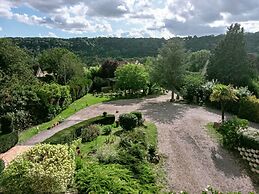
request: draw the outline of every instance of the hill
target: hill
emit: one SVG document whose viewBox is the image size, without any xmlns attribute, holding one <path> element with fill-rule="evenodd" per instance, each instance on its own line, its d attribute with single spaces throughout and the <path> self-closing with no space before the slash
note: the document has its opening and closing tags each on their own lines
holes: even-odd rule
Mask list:
<svg viewBox="0 0 259 194">
<path fill-rule="evenodd" d="M 103 37 L 93 38 L 84 38 L 86 37 L 78 38 L 63 39 L 61 38 L 39 38 L 41 37 L 23 38 L 17 37 L 15 38 L 10 38 L 19 46 L 26 49 L 35 56 L 42 51 L 49 48 L 60 47 L 66 48 L 71 51 L 79 55 L 86 64 L 91 64 L 99 61 L 105 58 L 115 58 L 119 60 L 122 59 L 137 58 L 135 59 L 151 56 L 157 56 L 158 50 L 166 40 L 157 38 L 107 38 Z M 185 44 L 187 50 L 194 51 L 205 49 L 212 50 L 217 44 L 225 35 L 219 35 L 217 36 L 211 35 L 209 36 L 201 36 L 203 37 L 192 36 L 180 38 L 184 40 Z M 247 43 L 246 48 L 249 53 L 259 53 L 259 32 L 254 33 L 246 33 L 246 39 Z"/>
</svg>

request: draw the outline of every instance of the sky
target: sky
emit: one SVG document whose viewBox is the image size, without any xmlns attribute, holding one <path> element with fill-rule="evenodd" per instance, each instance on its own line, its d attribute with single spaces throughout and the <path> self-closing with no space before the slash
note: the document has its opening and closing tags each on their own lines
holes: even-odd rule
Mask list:
<svg viewBox="0 0 259 194">
<path fill-rule="evenodd" d="M 64 38 L 77 37 L 145 37 L 168 38 L 176 36 L 191 36 L 195 35 L 199 36 L 224 33 L 229 25 L 238 22 L 244 27 L 246 32 L 254 32 L 259 31 L 259 0 L 0 0 L 0 37 L 60 37 Z"/>
</svg>

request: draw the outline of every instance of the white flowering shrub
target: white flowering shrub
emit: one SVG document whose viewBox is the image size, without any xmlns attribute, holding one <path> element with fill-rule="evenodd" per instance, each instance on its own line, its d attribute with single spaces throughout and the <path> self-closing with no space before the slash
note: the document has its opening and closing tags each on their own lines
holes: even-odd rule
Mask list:
<svg viewBox="0 0 259 194">
<path fill-rule="evenodd" d="M 14 193 L 18 194 L 21 193 L 58 193 L 65 192 L 69 183 L 73 180 L 73 177 L 75 169 L 74 151 L 66 145 L 57 145 L 41 144 L 36 146 L 24 154 L 13 161 L 5 170 L 2 175 L 0 179 L 0 188 L 6 193 Z"/>
</svg>

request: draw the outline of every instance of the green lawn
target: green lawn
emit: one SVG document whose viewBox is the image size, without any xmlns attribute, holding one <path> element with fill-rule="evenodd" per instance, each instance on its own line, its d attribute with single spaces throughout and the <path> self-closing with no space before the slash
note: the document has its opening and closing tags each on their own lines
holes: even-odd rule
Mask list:
<svg viewBox="0 0 259 194">
<path fill-rule="evenodd" d="M 24 142 L 40 132 L 46 130 L 52 126 L 56 123 L 62 120 L 67 118 L 72 115 L 76 112 L 88 106 L 99 103 L 107 101 L 111 100 L 110 99 L 109 97 L 96 97 L 91 94 L 88 94 L 83 97 L 75 101 L 71 104 L 69 105 L 67 109 L 64 110 L 53 119 L 50 121 L 33 127 L 21 132 L 19 135 L 19 143 L 20 143 Z"/>
<path fill-rule="evenodd" d="M 217 141 L 217 142 L 222 143 L 223 139 L 222 141 L 222 135 L 213 127 L 213 123 L 211 122 L 209 123 L 205 126 L 209 135 L 210 136 L 214 139 L 218 140 Z"/>
</svg>

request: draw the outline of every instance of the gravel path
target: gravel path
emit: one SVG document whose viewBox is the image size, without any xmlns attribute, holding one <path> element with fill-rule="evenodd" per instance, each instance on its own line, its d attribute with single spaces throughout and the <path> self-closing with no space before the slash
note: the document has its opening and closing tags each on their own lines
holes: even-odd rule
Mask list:
<svg viewBox="0 0 259 194">
<path fill-rule="evenodd" d="M 208 185 L 212 185 L 217 188 L 223 191 L 241 191 L 245 193 L 256 190 L 251 179 L 247 176 L 246 172 L 231 153 L 221 148 L 218 143 L 209 137 L 204 127 L 207 123 L 220 120 L 220 114 L 216 111 L 207 110 L 202 107 L 180 104 L 176 104 L 168 102 L 169 96 L 161 96 L 156 98 L 137 99 L 113 101 L 88 107 L 78 112 L 67 119 L 61 124 L 51 130 L 45 131 L 35 136 L 23 144 L 30 146 L 43 141 L 57 132 L 63 129 L 81 121 L 101 114 L 105 111 L 112 114 L 118 115 L 124 112 L 128 112 L 138 110 L 144 113 L 146 119 L 155 123 L 158 128 L 158 143 L 160 153 L 166 156 L 166 169 L 169 187 L 176 191 L 185 190 L 191 193 L 198 193 Z M 119 111 L 119 113 L 114 112 Z"/>
</svg>

